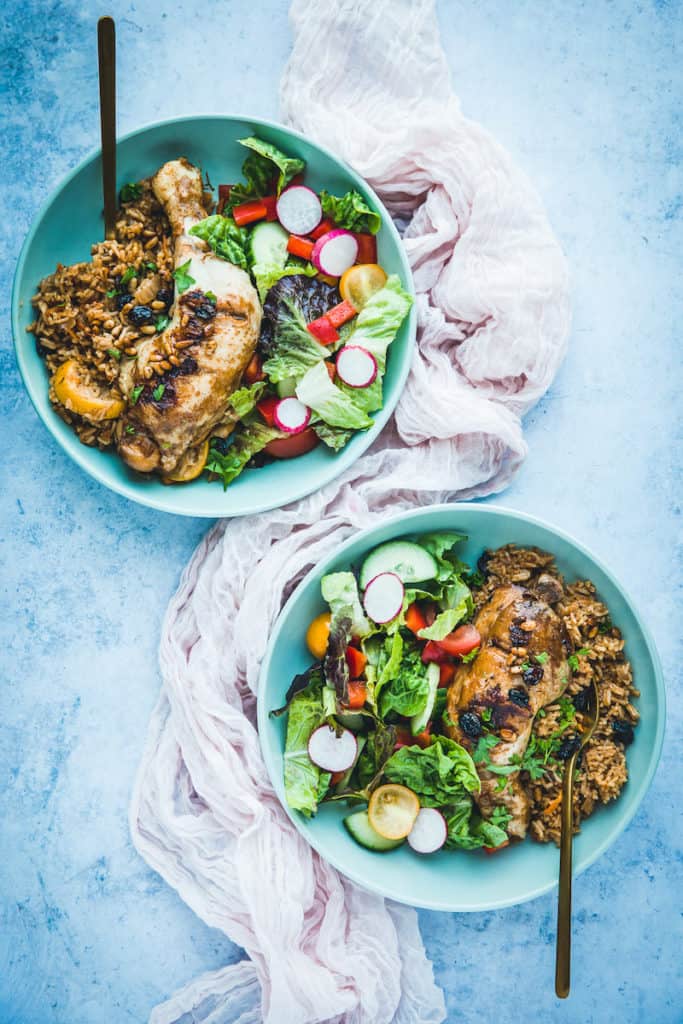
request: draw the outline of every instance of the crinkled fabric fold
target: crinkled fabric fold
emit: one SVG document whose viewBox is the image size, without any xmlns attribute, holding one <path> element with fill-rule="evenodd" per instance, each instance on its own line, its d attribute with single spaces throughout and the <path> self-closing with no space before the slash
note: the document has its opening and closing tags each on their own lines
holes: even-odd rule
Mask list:
<svg viewBox="0 0 683 1024">
<path fill-rule="evenodd" d="M 295 45 L 281 85 L 284 120 L 338 152 L 370 182 L 402 225 L 418 297 L 418 341 L 407 386 L 391 421 L 365 456 L 325 489 L 286 508 L 216 526 L 197 548 L 168 610 L 159 647 L 163 689 L 154 714 L 130 809 L 131 836 L 141 854 L 203 919 L 244 948 L 249 959 L 198 978 L 152 1012 L 152 1024 L 313 1024 L 434 1024 L 445 1019 L 444 1004 L 421 940 L 415 912 L 357 889 L 321 860 L 296 832 L 275 797 L 262 762 L 255 722 L 257 676 L 271 627 L 284 602 L 307 570 L 355 531 L 405 507 L 492 493 L 505 487 L 527 454 L 519 417 L 546 391 L 563 357 L 570 323 L 565 261 L 533 189 L 511 159 L 483 129 L 464 118 L 452 92 L 431 0 L 294 1 L 291 11 Z"/>
</svg>

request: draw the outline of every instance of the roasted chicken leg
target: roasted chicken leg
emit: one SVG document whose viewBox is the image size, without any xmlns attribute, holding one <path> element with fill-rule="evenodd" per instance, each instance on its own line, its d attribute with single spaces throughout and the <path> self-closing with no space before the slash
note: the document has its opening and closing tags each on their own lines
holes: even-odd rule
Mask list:
<svg viewBox="0 0 683 1024">
<path fill-rule="evenodd" d="M 166 211 L 174 237 L 176 270 L 183 267 L 183 273 L 176 275 L 176 298 L 172 319 L 165 331 L 138 345 L 137 358 L 122 365 L 119 385 L 130 403 L 121 423 L 118 445 L 121 456 L 131 467 L 143 473 L 157 471 L 170 482 L 189 479 L 201 471 L 208 438 L 217 431 L 227 433 L 233 420 L 229 404 L 230 397 L 240 385 L 242 375 L 254 352 L 259 334 L 262 313 L 258 295 L 245 271 L 216 256 L 202 240 L 189 234 L 190 228 L 207 215 L 202 203 L 202 179 L 199 169 L 180 158 L 164 164 L 152 179 L 153 192 Z M 161 362 L 168 368 L 158 373 Z"/>
<path fill-rule="evenodd" d="M 487 603 L 482 606 L 474 623 L 482 636 L 479 652 L 473 661 L 458 668 L 448 692 L 447 704 L 450 720 L 449 735 L 472 753 L 486 730 L 499 741 L 487 749 L 490 766 L 477 764 L 482 790 L 476 798 L 482 816 L 488 819 L 496 806 L 504 806 L 512 816 L 507 826 L 508 835 L 524 838 L 529 824 L 529 802 L 519 780 L 519 768 L 515 769 L 529 742 L 534 718 L 539 709 L 557 699 L 565 689 L 569 678 L 568 655 L 571 649 L 562 621 L 546 601 L 515 584 L 496 588 Z M 495 768 L 514 768 L 510 774 L 498 774 Z M 512 667 L 522 669 L 513 674 Z"/>
</svg>

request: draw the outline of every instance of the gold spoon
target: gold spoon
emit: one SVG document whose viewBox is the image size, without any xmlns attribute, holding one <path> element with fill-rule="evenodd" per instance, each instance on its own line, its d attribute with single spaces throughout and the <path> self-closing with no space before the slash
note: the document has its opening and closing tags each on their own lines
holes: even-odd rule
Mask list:
<svg viewBox="0 0 683 1024">
<path fill-rule="evenodd" d="M 586 727 L 580 736 L 580 745 L 565 764 L 562 787 L 560 858 L 557 929 L 555 987 L 556 995 L 560 998 L 567 998 L 570 990 L 571 940 L 572 851 L 573 837 L 573 807 L 572 802 L 575 765 L 578 755 L 592 737 L 599 720 L 599 698 L 596 683 L 592 680 L 590 686 L 589 706 L 583 717 L 587 720 Z"/>
<path fill-rule="evenodd" d="M 112 17 L 101 17 L 98 22 L 98 50 L 102 163 L 102 180 L 104 207 L 105 238 L 110 239 L 114 237 L 116 213 L 116 107 L 115 84 L 115 25 Z"/>
</svg>

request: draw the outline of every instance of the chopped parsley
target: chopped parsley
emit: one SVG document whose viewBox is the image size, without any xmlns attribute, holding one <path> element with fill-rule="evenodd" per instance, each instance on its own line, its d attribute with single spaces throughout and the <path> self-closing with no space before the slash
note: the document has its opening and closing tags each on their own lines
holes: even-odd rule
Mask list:
<svg viewBox="0 0 683 1024">
<path fill-rule="evenodd" d="M 122 286 L 127 285 L 131 280 L 137 276 L 137 271 L 135 267 L 129 266 L 121 277 L 120 282 Z"/>
<path fill-rule="evenodd" d="M 177 286 L 180 293 L 184 292 L 197 282 L 195 280 L 189 273 L 189 268 L 191 264 L 191 259 L 188 259 L 185 263 L 174 270 L 172 275 L 174 278 Z"/>
<path fill-rule="evenodd" d="M 144 385 L 136 385 L 131 392 L 130 401 L 132 405 L 136 404 L 144 388 Z"/>
<path fill-rule="evenodd" d="M 152 394 L 154 401 L 160 401 L 164 394 L 165 390 L 165 384 L 161 383 L 153 390 Z"/>
<path fill-rule="evenodd" d="M 462 656 L 461 659 L 463 663 L 469 663 L 473 661 L 477 656 L 479 652 L 479 647 L 477 647 L 468 653 Z"/>
<path fill-rule="evenodd" d="M 213 304 L 217 304 L 217 296 L 212 291 L 208 291 L 203 294 L 205 294 L 205 298 Z"/>
<path fill-rule="evenodd" d="M 149 261 L 144 264 L 145 268 L 153 272 L 157 271 L 157 265 L 154 261 Z"/>
<path fill-rule="evenodd" d="M 492 716 L 492 709 L 489 707 L 485 707 L 482 711 L 480 716 L 483 722 L 490 723 Z"/>
<path fill-rule="evenodd" d="M 488 819 L 490 823 L 495 825 L 504 830 L 506 830 L 507 826 L 512 818 L 511 812 L 505 807 L 501 805 L 497 805 Z"/>
<path fill-rule="evenodd" d="M 118 289 L 114 288 L 106 292 L 106 296 L 107 298 L 111 298 L 115 297 L 118 293 Z"/>
<path fill-rule="evenodd" d="M 590 649 L 586 647 L 582 647 L 570 655 L 567 660 L 570 667 L 573 672 L 577 672 L 579 669 L 579 662 L 578 660 L 579 656 L 584 656 L 588 654 Z"/>
<path fill-rule="evenodd" d="M 480 570 L 476 569 L 471 572 L 464 575 L 463 579 L 466 584 L 472 588 L 479 588 L 483 586 L 486 581 L 486 578 Z"/>
<path fill-rule="evenodd" d="M 127 183 L 120 189 L 120 198 L 121 202 L 130 202 L 140 198 L 142 191 L 142 186 L 138 183 Z"/>
<path fill-rule="evenodd" d="M 606 618 L 599 624 L 598 628 L 598 632 L 603 635 L 607 634 L 614 628 L 612 623 L 610 619 Z"/>
<path fill-rule="evenodd" d="M 134 435 L 136 432 L 135 428 L 132 425 L 128 424 L 125 428 L 125 433 L 129 435 Z"/>
<path fill-rule="evenodd" d="M 535 661 L 539 664 L 542 665 L 548 661 L 549 657 L 548 653 L 544 651 L 534 656 Z"/>
<path fill-rule="evenodd" d="M 169 317 L 164 313 L 162 313 L 157 316 L 155 321 L 155 325 L 157 332 L 162 332 L 167 327 L 170 322 Z"/>
<path fill-rule="evenodd" d="M 116 347 L 111 347 L 106 350 L 110 357 L 118 361 L 121 359 L 121 350 Z"/>
</svg>

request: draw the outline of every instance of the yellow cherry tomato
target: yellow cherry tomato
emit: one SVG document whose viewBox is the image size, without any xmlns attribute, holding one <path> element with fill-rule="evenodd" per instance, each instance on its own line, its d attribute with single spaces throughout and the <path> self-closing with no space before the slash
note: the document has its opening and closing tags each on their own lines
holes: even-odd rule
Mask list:
<svg viewBox="0 0 683 1024">
<path fill-rule="evenodd" d="M 408 788 L 399 784 L 386 784 L 380 786 L 373 792 L 368 807 L 368 817 L 371 825 L 379 835 L 386 839 L 399 840 L 408 836 L 418 815 L 420 808 L 419 800 L 416 794 Z"/>
<path fill-rule="evenodd" d="M 165 474 L 163 478 L 165 482 L 178 483 L 188 482 L 197 478 L 203 470 L 207 460 L 209 451 L 209 442 L 208 439 L 199 445 L 189 450 L 181 461 L 172 472 Z"/>
<path fill-rule="evenodd" d="M 331 615 L 330 612 L 324 612 L 315 618 L 309 626 L 306 635 L 306 642 L 310 652 L 316 659 L 321 660 L 325 655 L 327 650 L 329 639 Z"/>
<path fill-rule="evenodd" d="M 339 285 L 339 290 L 343 299 L 349 302 L 358 310 L 362 309 L 372 295 L 383 288 L 387 279 L 385 271 L 377 264 L 358 264 L 351 267 L 342 275 Z"/>
<path fill-rule="evenodd" d="M 57 399 L 69 411 L 75 413 L 92 422 L 115 419 L 121 415 L 125 408 L 125 403 L 122 399 L 114 397 L 106 390 L 88 382 L 81 372 L 76 360 L 70 359 L 58 367 L 52 379 L 52 384 Z"/>
</svg>

